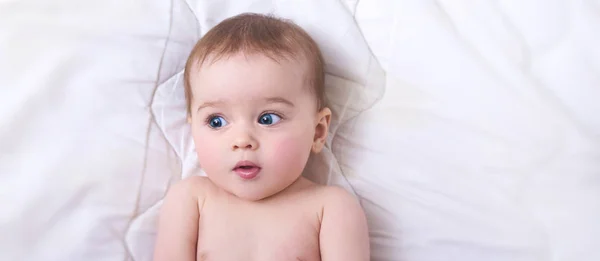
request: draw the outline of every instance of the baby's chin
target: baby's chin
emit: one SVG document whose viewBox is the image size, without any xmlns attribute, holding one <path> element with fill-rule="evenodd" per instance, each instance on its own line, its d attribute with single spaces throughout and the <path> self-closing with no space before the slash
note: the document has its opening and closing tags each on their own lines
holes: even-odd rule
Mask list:
<svg viewBox="0 0 600 261">
<path fill-rule="evenodd" d="M 224 184 L 221 188 L 240 199 L 247 201 L 258 201 L 266 199 L 275 195 L 283 191 L 292 184 L 268 184 L 261 184 L 259 180 L 258 182 L 254 183 L 251 182 L 246 184 Z"/>
<path fill-rule="evenodd" d="M 251 180 L 243 180 L 236 176 L 232 175 L 217 175 L 216 177 L 209 175 L 207 175 L 213 184 L 229 194 L 246 201 L 258 201 L 266 199 L 280 193 L 290 187 L 300 179 L 301 175 L 299 173 L 297 177 L 291 176 L 278 177 L 278 180 L 269 180 L 267 176 L 260 175 L 256 178 Z"/>
<path fill-rule="evenodd" d="M 250 186 L 245 188 L 231 189 L 225 188 L 229 193 L 235 195 L 237 198 L 248 201 L 259 201 L 270 197 L 277 194 L 285 189 L 285 187 L 281 188 L 253 188 Z"/>
</svg>

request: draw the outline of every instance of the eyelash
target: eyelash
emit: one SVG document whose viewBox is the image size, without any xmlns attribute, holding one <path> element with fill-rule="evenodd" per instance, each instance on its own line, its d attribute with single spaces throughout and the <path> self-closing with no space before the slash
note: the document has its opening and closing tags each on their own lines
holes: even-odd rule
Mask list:
<svg viewBox="0 0 600 261">
<path fill-rule="evenodd" d="M 285 116 L 282 114 L 278 112 L 272 111 L 265 111 L 261 113 L 260 112 L 259 117 L 265 114 L 274 114 L 279 117 L 282 121 L 285 120 Z M 210 114 L 205 118 L 204 123 L 205 125 L 209 125 L 212 118 L 219 116 L 225 118 L 223 115 L 219 114 Z"/>
<path fill-rule="evenodd" d="M 261 113 L 260 112 L 259 117 L 265 114 L 273 114 L 277 116 L 282 120 L 286 119 L 285 118 L 284 115 L 281 114 L 281 113 L 273 111 L 265 111 Z"/>
<path fill-rule="evenodd" d="M 223 115 L 219 114 L 211 114 L 207 116 L 204 121 L 205 125 L 209 125 L 211 121 L 212 118 L 219 116 L 225 118 Z"/>
</svg>

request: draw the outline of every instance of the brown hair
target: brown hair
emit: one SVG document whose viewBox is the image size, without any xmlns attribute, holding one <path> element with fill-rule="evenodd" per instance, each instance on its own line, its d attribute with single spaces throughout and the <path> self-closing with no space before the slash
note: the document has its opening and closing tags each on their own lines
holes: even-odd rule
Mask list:
<svg viewBox="0 0 600 261">
<path fill-rule="evenodd" d="M 302 28 L 290 21 L 265 15 L 250 13 L 245 13 L 224 20 L 207 32 L 196 44 L 192 50 L 185 67 L 184 76 L 185 93 L 188 115 L 191 115 L 192 90 L 190 84 L 190 74 L 194 65 L 202 66 L 207 59 L 214 62 L 222 58 L 242 52 L 247 55 L 252 54 L 262 54 L 274 60 L 294 58 L 304 58 L 309 66 L 307 80 L 317 99 L 317 105 L 320 110 L 325 105 L 324 96 L 324 65 L 322 55 L 316 43 Z"/>
</svg>

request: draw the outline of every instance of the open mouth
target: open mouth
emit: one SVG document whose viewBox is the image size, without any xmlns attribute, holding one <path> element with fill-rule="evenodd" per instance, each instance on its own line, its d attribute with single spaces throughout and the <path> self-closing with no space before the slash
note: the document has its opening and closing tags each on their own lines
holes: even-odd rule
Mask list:
<svg viewBox="0 0 600 261">
<path fill-rule="evenodd" d="M 248 180 L 253 179 L 258 176 L 259 173 L 261 169 L 258 165 L 252 162 L 248 161 L 239 161 L 233 169 L 234 172 L 240 177 L 245 180 Z"/>
</svg>

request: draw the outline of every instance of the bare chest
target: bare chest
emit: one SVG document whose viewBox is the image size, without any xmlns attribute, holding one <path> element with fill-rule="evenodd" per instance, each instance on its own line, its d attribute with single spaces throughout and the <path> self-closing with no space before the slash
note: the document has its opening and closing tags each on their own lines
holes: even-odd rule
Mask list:
<svg viewBox="0 0 600 261">
<path fill-rule="evenodd" d="M 197 260 L 216 260 L 220 261 L 235 260 L 285 261 L 289 260 L 297 261 L 320 260 L 319 241 L 319 219 L 316 210 L 301 205 L 295 206 L 274 206 L 262 207 L 238 205 L 227 205 L 216 207 L 210 207 L 204 210 L 199 221 L 198 256 Z"/>
</svg>

